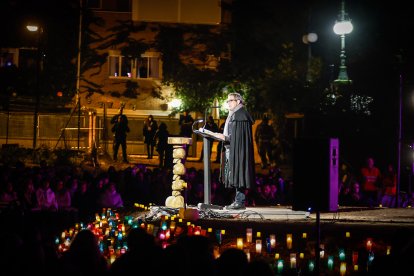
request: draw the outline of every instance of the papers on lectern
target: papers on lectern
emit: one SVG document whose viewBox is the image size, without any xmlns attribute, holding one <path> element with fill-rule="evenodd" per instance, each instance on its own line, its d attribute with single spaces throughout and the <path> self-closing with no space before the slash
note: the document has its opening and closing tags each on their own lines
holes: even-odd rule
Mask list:
<svg viewBox="0 0 414 276">
<path fill-rule="evenodd" d="M 207 129 L 200 128 L 196 131 L 195 132 L 204 136 L 206 136 L 210 138 L 214 138 L 213 139 L 222 141 L 224 140 L 215 135 L 218 134 Z"/>
</svg>

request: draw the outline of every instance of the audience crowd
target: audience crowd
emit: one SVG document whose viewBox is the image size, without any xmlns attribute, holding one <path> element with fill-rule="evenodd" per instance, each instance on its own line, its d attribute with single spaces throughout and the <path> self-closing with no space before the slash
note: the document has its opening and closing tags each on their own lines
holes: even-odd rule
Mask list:
<svg viewBox="0 0 414 276">
<path fill-rule="evenodd" d="M 29 167 L 22 163 L 18 163 L 13 168 L 6 165 L 0 167 L 1 187 L 0 198 L 2 215 L 11 213 L 18 214 L 24 221 L 25 228 L 18 234 L 13 231 L 4 231 L 0 233 L 7 250 L 2 250 L 1 264 L 5 269 L 5 275 L 17 275 L 21 273 L 33 273 L 52 274 L 58 271 L 66 275 L 105 274 L 119 274 L 119 272 L 138 270 L 146 271 L 143 266 L 149 265 L 160 272 L 167 272 L 166 268 L 181 264 L 177 269 L 181 269 L 182 275 L 226 275 L 230 272 L 237 275 L 250 275 L 253 270 L 261 275 L 274 275 L 269 265 L 259 259 L 248 262 L 244 252 L 236 249 L 223 253 L 218 259 L 213 256 L 214 251 L 203 237 L 182 237 L 177 243 L 163 250 L 153 241 L 154 237 L 139 229 L 130 232 L 128 240 L 128 253 L 111 265 L 103 260 L 94 236 L 86 230 L 80 231 L 68 251 L 61 255 L 57 254 L 52 239 L 47 235 L 40 235 L 46 231 L 52 233 L 55 229 L 42 229 L 42 223 L 36 220 L 55 218 L 63 218 L 59 227 L 63 228 L 81 222 L 92 222 L 96 213 L 103 208 L 129 208 L 135 203 L 165 205 L 165 200 L 171 193 L 172 172 L 170 168 L 153 168 L 140 164 L 132 165 L 120 171 L 111 165 L 106 171 L 96 168 L 91 171 L 78 166 L 49 166 L 43 161 L 39 166 Z M 377 168 L 373 174 L 373 158 L 367 158 L 367 165 L 357 173 L 352 172 L 346 164 L 341 164 L 338 199 L 341 206 L 373 206 L 396 207 L 396 179 L 393 167 L 389 165 L 383 173 Z M 293 181 L 286 179 L 278 168 L 270 167 L 267 174 L 256 174 L 256 189 L 249 192 L 247 206 L 290 205 Z M 190 166 L 185 175 L 188 186 L 185 192 L 188 205 L 196 205 L 203 201 L 204 182 L 203 171 Z M 218 181 L 219 170 L 212 170 L 211 200 L 214 205 L 226 205 L 233 197 Z M 414 198 L 408 197 L 399 201 L 399 206 L 404 207 L 412 204 Z M 157 265 L 161 259 L 166 261 L 162 266 Z M 137 267 L 138 260 L 142 264 L 142 268 Z M 367 185 L 368 180 L 373 183 Z"/>
</svg>

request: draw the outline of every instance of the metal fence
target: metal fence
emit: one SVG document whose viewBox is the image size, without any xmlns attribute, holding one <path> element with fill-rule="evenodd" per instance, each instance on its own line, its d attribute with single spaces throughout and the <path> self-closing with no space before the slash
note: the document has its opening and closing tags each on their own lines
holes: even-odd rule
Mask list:
<svg viewBox="0 0 414 276">
<path fill-rule="evenodd" d="M 38 127 L 36 135 L 37 147 L 43 147 L 51 149 L 60 148 L 73 149 L 77 149 L 79 144 L 79 149 L 87 151 L 91 149 L 94 144 L 102 150 L 111 154 L 112 150 L 113 135 L 111 131 L 110 119 L 102 114 L 98 115 L 90 112 L 82 112 L 81 116 L 68 114 L 38 114 Z M 3 145 L 14 145 L 25 148 L 33 148 L 33 126 L 34 118 L 33 113 L 15 112 L 4 112 L 0 114 L 0 143 Z M 143 141 L 143 131 L 144 122 L 147 116 L 140 116 L 134 117 L 128 116 L 130 131 L 127 137 L 128 154 L 145 154 L 145 147 Z M 173 118 L 161 117 L 156 119 L 160 125 L 161 122 L 165 122 L 171 135 L 178 135 L 179 131 L 178 119 Z"/>
</svg>

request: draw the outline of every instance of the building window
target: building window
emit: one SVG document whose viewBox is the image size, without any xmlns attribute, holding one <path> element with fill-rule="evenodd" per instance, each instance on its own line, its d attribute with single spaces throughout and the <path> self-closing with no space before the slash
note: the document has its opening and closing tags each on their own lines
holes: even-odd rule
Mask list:
<svg viewBox="0 0 414 276">
<path fill-rule="evenodd" d="M 161 79 L 161 66 L 162 66 L 159 53 L 155 52 L 147 52 L 143 54 L 139 57 L 122 56 L 120 51 L 111 50 L 109 53 L 109 77 L 116 78 L 123 78 L 146 79 Z"/>
</svg>

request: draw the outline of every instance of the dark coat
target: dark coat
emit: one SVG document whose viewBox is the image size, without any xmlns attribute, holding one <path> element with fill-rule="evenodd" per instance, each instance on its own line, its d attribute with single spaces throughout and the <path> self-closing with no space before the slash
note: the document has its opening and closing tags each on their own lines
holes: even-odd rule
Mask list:
<svg viewBox="0 0 414 276">
<path fill-rule="evenodd" d="M 194 122 L 194 120 L 190 114 L 186 114 L 188 115 L 181 115 L 179 120 L 180 130 L 180 136 L 187 137 L 191 137 L 193 132 L 192 131 L 192 126 Z"/>
<path fill-rule="evenodd" d="M 114 137 L 116 141 L 125 141 L 127 136 L 127 134 L 130 130 L 128 124 L 128 119 L 126 115 L 120 114 L 118 114 L 113 116 L 111 120 L 111 124 L 113 124 L 112 131 L 114 133 Z M 117 119 L 120 118 L 119 120 Z"/>
<path fill-rule="evenodd" d="M 164 152 L 168 147 L 169 146 L 168 141 L 169 133 L 168 131 L 165 123 L 161 123 L 161 124 L 158 130 L 155 135 L 154 139 L 157 141 L 158 141 L 157 146 L 156 148 L 158 152 Z"/>
<path fill-rule="evenodd" d="M 224 177 L 224 183 L 226 188 L 246 188 L 250 189 L 254 187 L 255 181 L 255 168 L 252 126 L 255 123 L 253 119 L 244 107 L 234 113 L 229 122 L 229 139 L 228 143 L 230 150 L 229 160 L 224 169 L 225 170 L 222 174 Z"/>
<path fill-rule="evenodd" d="M 265 143 L 271 143 L 272 140 L 275 136 L 275 132 L 272 126 L 268 124 L 268 121 L 264 120 L 257 126 L 257 127 L 255 135 L 256 143 L 260 143 L 258 144 Z"/>
<path fill-rule="evenodd" d="M 155 136 L 157 132 L 158 128 L 158 125 L 156 121 L 152 120 L 153 121 L 147 121 L 144 125 L 143 129 L 144 143 L 146 144 L 150 144 L 154 146 L 155 146 L 156 142 Z"/>
</svg>

